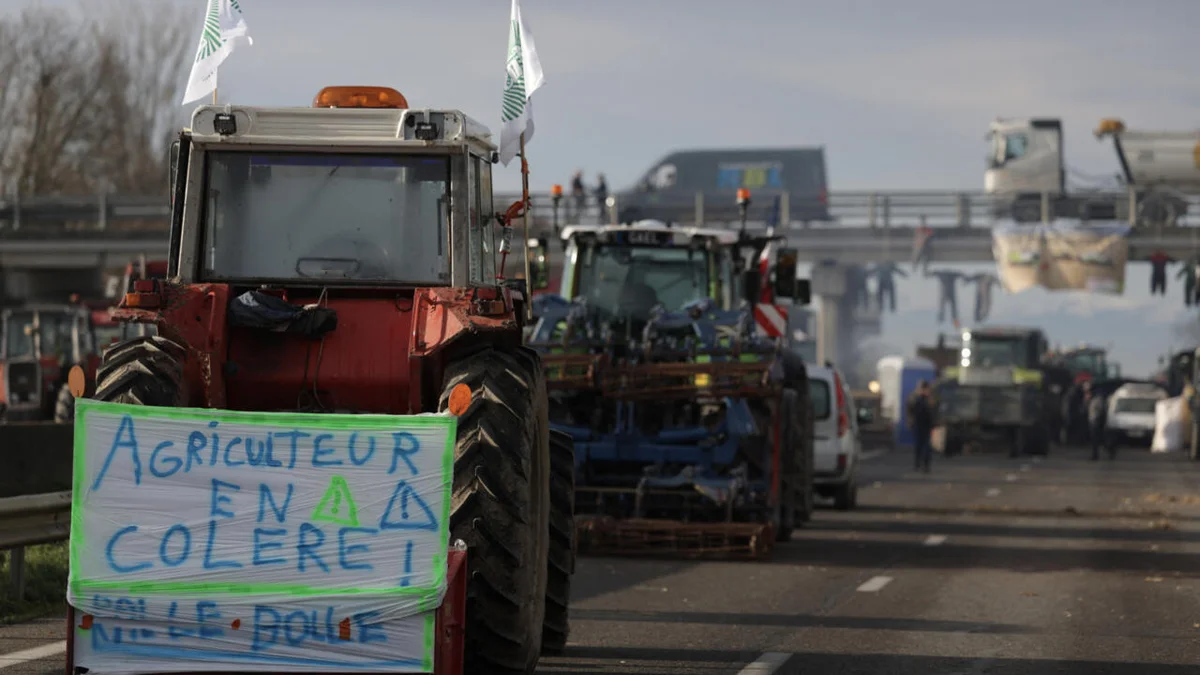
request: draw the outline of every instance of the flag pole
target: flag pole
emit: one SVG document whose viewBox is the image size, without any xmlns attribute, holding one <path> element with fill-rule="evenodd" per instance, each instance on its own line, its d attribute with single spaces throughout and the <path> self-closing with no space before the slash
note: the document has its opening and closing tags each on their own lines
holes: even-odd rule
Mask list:
<svg viewBox="0 0 1200 675">
<path fill-rule="evenodd" d="M 529 191 L 529 170 L 526 157 L 525 140 L 525 132 L 521 131 L 519 145 L 521 160 L 522 183 L 523 227 L 524 274 L 526 282 L 525 299 L 526 320 L 532 320 L 532 292 L 533 294 L 529 245 L 529 222 L 531 206 Z"/>
</svg>

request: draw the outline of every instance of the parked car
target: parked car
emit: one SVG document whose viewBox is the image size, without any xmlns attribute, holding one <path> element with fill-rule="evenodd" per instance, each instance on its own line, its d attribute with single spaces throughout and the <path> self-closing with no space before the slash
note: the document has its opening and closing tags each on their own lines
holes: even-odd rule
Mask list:
<svg viewBox="0 0 1200 675">
<path fill-rule="evenodd" d="M 1156 410 L 1157 402 L 1168 397 L 1166 389 L 1156 384 L 1144 383 L 1128 383 L 1117 388 L 1109 398 L 1106 428 L 1106 440 L 1109 447 L 1114 448 L 1124 445 L 1150 447 L 1155 432 Z"/>
<path fill-rule="evenodd" d="M 860 415 L 848 386 L 836 369 L 830 366 L 808 365 L 809 388 L 814 424 L 814 484 L 818 496 L 834 499 L 835 508 L 842 510 L 853 509 L 857 503 L 857 472 L 862 450 L 859 435 Z M 863 408 L 861 415 L 870 416 L 869 408 Z"/>
</svg>

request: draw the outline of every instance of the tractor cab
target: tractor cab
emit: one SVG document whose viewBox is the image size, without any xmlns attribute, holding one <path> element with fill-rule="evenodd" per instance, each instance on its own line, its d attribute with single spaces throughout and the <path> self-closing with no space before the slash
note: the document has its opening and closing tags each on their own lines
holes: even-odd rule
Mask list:
<svg viewBox="0 0 1200 675">
<path fill-rule="evenodd" d="M 0 315 L 0 344 L 0 369 L 2 373 L 4 400 L 4 419 L 11 421 L 50 419 L 68 369 L 87 360 L 95 354 L 96 347 L 89 309 L 78 305 L 32 305 L 4 310 Z"/>
<path fill-rule="evenodd" d="M 317 94 L 311 107 L 272 108 L 231 105 L 200 105 L 170 151 L 172 219 L 167 280 L 136 280 L 117 312 L 118 318 L 153 322 L 170 341 L 196 351 L 194 375 L 206 383 L 190 404 L 257 410 L 328 410 L 406 414 L 437 405 L 421 382 L 440 381 L 440 369 L 431 362 L 420 368 L 409 357 L 455 341 L 473 323 L 494 323 L 496 328 L 520 320 L 523 294 L 511 291 L 498 274 L 508 250 L 508 229 L 493 210 L 491 172 L 498 155 L 489 129 L 457 110 L 413 109 L 398 91 L 384 87 L 327 87 Z M 448 309 L 450 303 L 462 303 L 463 315 Z M 302 340 L 281 340 L 281 334 L 300 335 Z"/>
</svg>

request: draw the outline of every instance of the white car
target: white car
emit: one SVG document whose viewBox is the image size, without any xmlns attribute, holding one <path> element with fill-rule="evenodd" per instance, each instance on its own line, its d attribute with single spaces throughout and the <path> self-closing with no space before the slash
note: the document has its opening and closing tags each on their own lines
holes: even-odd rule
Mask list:
<svg viewBox="0 0 1200 675">
<path fill-rule="evenodd" d="M 1168 397 L 1167 392 L 1160 386 L 1148 383 L 1127 383 L 1115 390 L 1108 400 L 1106 427 L 1106 438 L 1108 447 L 1116 447 L 1124 445 L 1150 446 L 1154 435 L 1156 418 L 1156 405 L 1158 401 Z"/>
<path fill-rule="evenodd" d="M 833 499 L 837 509 L 846 510 L 854 508 L 857 503 L 857 470 L 862 451 L 858 430 L 858 412 L 846 382 L 834 368 L 826 366 L 808 365 L 807 370 L 814 426 L 814 486 L 818 495 Z"/>
</svg>

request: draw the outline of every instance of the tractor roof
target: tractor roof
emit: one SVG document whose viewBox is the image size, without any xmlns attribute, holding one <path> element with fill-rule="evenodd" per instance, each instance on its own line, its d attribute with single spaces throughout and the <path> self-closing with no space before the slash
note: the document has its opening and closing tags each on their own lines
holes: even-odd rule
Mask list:
<svg viewBox="0 0 1200 675">
<path fill-rule="evenodd" d="M 738 232 L 726 229 L 687 227 L 671 227 L 661 221 L 653 220 L 643 220 L 630 225 L 579 225 L 565 227 L 561 234 L 562 240 L 568 240 L 581 234 L 592 234 L 607 239 L 614 239 L 622 233 L 639 232 L 655 235 L 660 238 L 671 237 L 676 239 L 680 235 L 686 238 L 699 237 L 715 239 L 719 244 L 727 246 L 734 245 L 739 241 Z"/>
<path fill-rule="evenodd" d="M 1037 328 L 1014 326 L 989 326 L 975 329 L 967 331 L 974 337 L 1015 338 L 1030 336 L 1042 332 Z"/>
<path fill-rule="evenodd" d="M 227 105 L 202 105 L 193 112 L 190 128 L 193 140 L 201 143 L 293 146 L 301 145 L 364 146 L 383 146 L 393 149 L 408 147 L 416 149 L 471 145 L 481 152 L 490 153 L 496 150 L 490 129 L 458 110 L 411 109 L 403 108 L 257 107 Z"/>
</svg>

